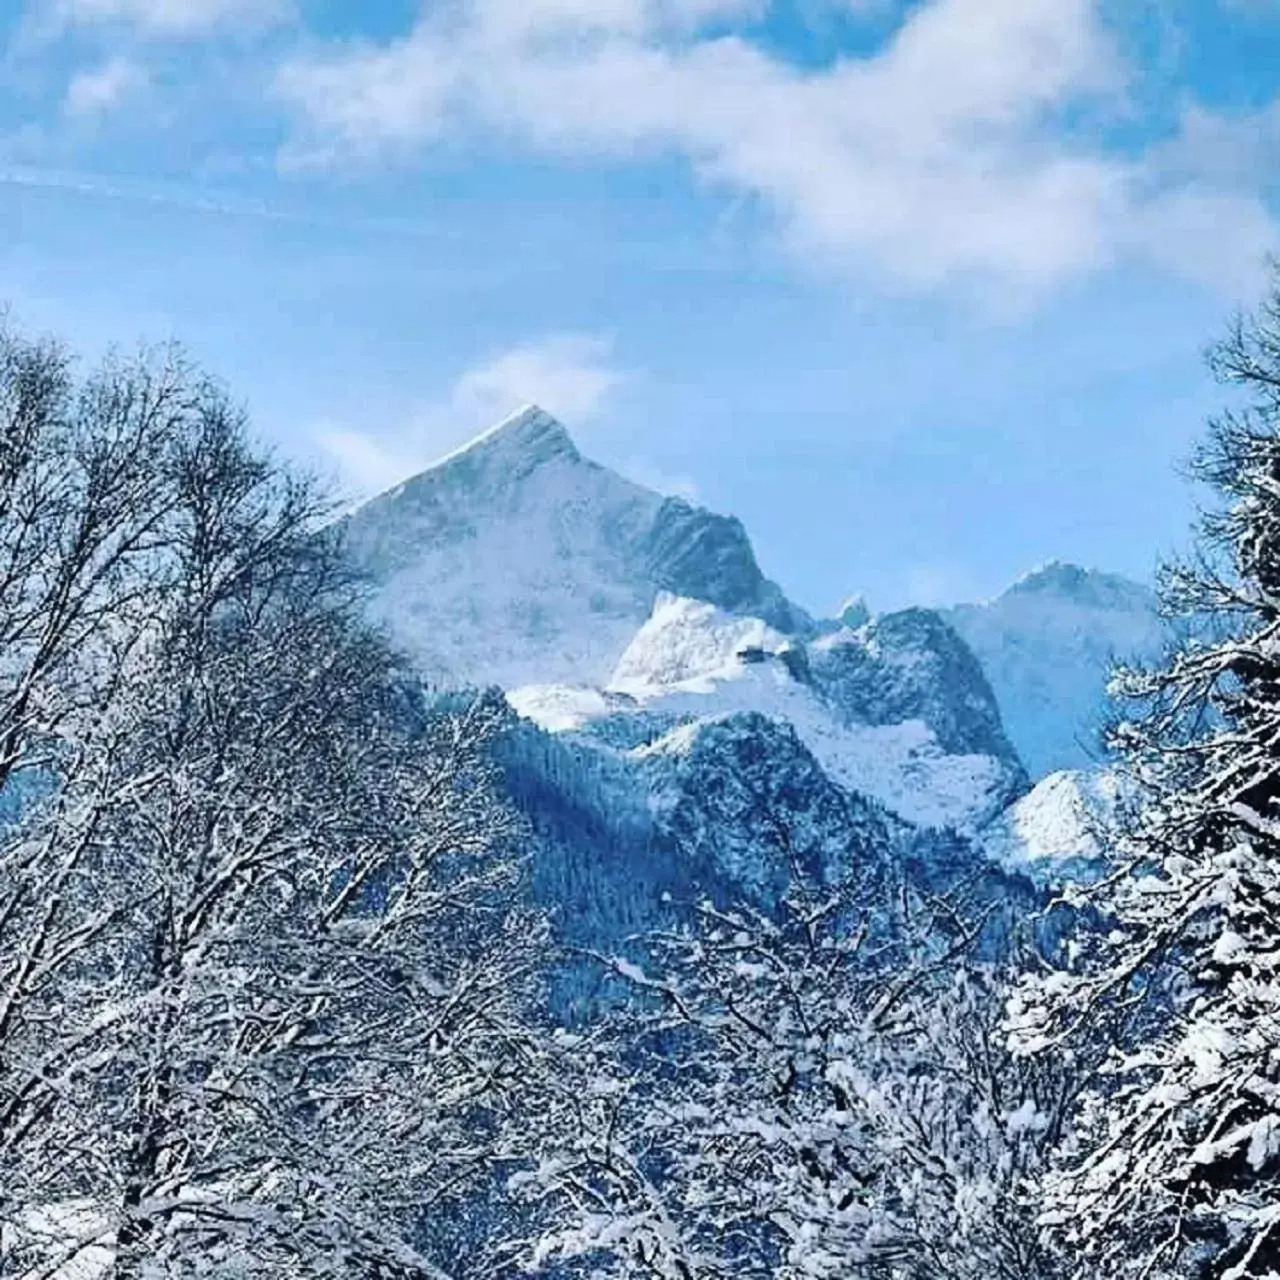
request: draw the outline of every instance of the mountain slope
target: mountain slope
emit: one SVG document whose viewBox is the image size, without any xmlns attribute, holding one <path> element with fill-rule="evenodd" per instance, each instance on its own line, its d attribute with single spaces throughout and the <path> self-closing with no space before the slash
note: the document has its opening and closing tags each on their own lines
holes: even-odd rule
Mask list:
<svg viewBox="0 0 1280 1280">
<path fill-rule="evenodd" d="M 616 733 L 618 720 L 639 711 L 666 729 L 701 718 L 755 711 L 792 725 L 832 777 L 918 824 L 973 829 L 1023 788 L 1023 774 L 979 665 L 953 630 L 934 613 L 917 609 L 874 619 L 852 610 L 841 623 L 816 624 L 763 576 L 742 523 L 645 489 L 582 457 L 563 425 L 531 407 L 347 517 L 345 531 L 352 555 L 378 586 L 374 607 L 428 676 L 444 684 L 498 684 L 516 709 L 550 732 Z"/>
<path fill-rule="evenodd" d="M 844 628 L 807 642 L 777 631 L 759 619 L 727 613 L 706 602 L 663 594 L 603 688 L 534 685 L 509 691 L 508 700 L 524 715 L 550 731 L 582 733 L 629 745 L 652 733 L 723 715 L 756 712 L 791 726 L 831 779 L 916 825 L 975 830 L 1023 789 L 1026 776 L 1001 730 L 993 698 L 977 664 L 955 635 L 935 616 L 916 610 L 875 620 L 856 630 Z"/>
<path fill-rule="evenodd" d="M 1027 575 L 991 602 L 956 606 L 943 615 L 979 660 L 995 693 L 1003 726 L 1034 779 L 1058 770 L 1086 768 L 1100 758 L 1098 733 L 1105 716 L 1105 686 L 1110 665 L 1117 660 L 1156 658 L 1168 638 L 1151 590 L 1121 577 L 1055 562 Z"/>
<path fill-rule="evenodd" d="M 1045 884 L 1094 875 L 1103 864 L 1109 840 L 1114 833 L 1122 803 L 1123 783 L 1113 771 L 1102 769 L 1083 771 L 1058 771 L 1047 776 L 999 816 L 983 834 L 983 846 L 989 858 L 1008 870 Z"/>
</svg>

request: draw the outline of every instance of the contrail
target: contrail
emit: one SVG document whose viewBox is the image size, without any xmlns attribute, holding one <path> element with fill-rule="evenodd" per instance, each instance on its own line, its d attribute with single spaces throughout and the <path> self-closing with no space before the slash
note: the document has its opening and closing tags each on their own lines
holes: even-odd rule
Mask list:
<svg viewBox="0 0 1280 1280">
<path fill-rule="evenodd" d="M 345 218 L 281 208 L 257 199 L 204 192 L 188 187 L 129 181 L 83 172 L 11 166 L 0 169 L 0 186 L 62 192 L 77 196 L 145 204 L 207 215 L 242 218 L 323 229 L 427 239 L 456 238 L 456 232 L 404 219 Z"/>
<path fill-rule="evenodd" d="M 38 169 L 26 167 L 0 168 L 0 185 L 57 191 L 114 200 L 147 203 L 206 213 L 253 217 L 276 221 L 308 220 L 305 215 L 295 215 L 258 201 L 199 194 L 193 190 L 124 181 L 76 171 Z"/>
</svg>

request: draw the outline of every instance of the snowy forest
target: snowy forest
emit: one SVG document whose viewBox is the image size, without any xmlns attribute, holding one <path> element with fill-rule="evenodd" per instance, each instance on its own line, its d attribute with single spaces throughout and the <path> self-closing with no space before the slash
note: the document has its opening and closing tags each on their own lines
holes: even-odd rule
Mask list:
<svg viewBox="0 0 1280 1280">
<path fill-rule="evenodd" d="M 702 869 L 650 914 L 599 901 L 594 869 L 630 819 L 572 820 L 587 861 L 548 867 L 527 816 L 528 796 L 573 762 L 528 733 L 498 687 L 445 687 L 425 677 L 372 610 L 341 508 L 322 486 L 261 447 L 232 395 L 173 348 L 113 357 L 89 371 L 57 342 L 0 326 L 0 1275 L 33 1280 L 182 1277 L 455 1280 L 525 1276 L 686 1280 L 1275 1280 L 1280 1274 L 1280 280 L 1269 304 L 1236 322 L 1211 355 L 1224 400 L 1195 461 L 1205 512 L 1192 552 L 1161 571 L 1161 603 L 1178 639 L 1159 662 L 1115 669 L 1106 746 L 1124 795 L 1091 868 L 1047 886 L 997 872 L 946 826 L 909 828 L 886 806 L 814 780 L 791 730 L 751 722 L 680 758 L 729 822 L 697 822 L 673 801 L 665 858 Z M 634 719 L 609 723 L 615 747 L 659 767 Z M 780 678 L 811 681 L 810 657 L 790 646 Z M 638 842 L 627 876 L 657 876 Z M 577 779 L 599 799 L 604 774 Z M 767 665 L 755 639 L 742 662 Z"/>
</svg>

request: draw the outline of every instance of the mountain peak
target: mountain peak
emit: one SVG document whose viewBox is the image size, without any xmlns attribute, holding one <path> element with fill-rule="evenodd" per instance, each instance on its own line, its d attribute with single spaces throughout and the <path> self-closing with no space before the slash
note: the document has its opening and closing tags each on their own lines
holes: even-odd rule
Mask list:
<svg viewBox="0 0 1280 1280">
<path fill-rule="evenodd" d="M 866 624 L 871 618 L 870 610 L 865 598 L 860 594 L 852 597 L 845 601 L 838 612 L 836 620 L 845 628 L 856 630 Z"/>
<path fill-rule="evenodd" d="M 1147 610 L 1154 607 L 1154 599 L 1148 587 L 1118 575 L 1084 567 L 1067 562 L 1053 560 L 1022 576 L 1005 593 L 1006 597 L 1050 596 L 1071 600 L 1088 607 L 1107 609 L 1132 609 Z"/>
<path fill-rule="evenodd" d="M 435 462 L 427 471 L 432 472 L 464 459 L 475 461 L 483 459 L 488 463 L 536 463 L 554 457 L 565 457 L 575 461 L 581 458 L 568 430 L 553 416 L 535 404 L 529 404 L 508 416 Z"/>
<path fill-rule="evenodd" d="M 1070 589 L 1079 585 L 1090 576 L 1090 571 L 1079 565 L 1055 559 L 1040 565 L 1019 577 L 1013 585 L 1012 590 L 1030 591 Z"/>
<path fill-rule="evenodd" d="M 1095 763 L 1100 749 L 1099 730 L 1108 714 L 1105 692 L 1109 671 L 1115 660 L 1149 660 L 1161 653 L 1167 638 L 1151 588 L 1121 576 L 1053 560 L 1024 576 L 991 601 L 954 607 L 945 614 L 980 661 L 995 692 L 1006 731 L 1034 778 L 1065 768 L 1089 768 Z"/>
</svg>

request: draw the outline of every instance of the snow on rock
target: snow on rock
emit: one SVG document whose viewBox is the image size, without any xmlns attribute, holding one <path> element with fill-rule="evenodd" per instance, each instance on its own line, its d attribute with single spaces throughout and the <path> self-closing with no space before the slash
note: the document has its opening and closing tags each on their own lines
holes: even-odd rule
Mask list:
<svg viewBox="0 0 1280 1280">
<path fill-rule="evenodd" d="M 899 724 L 849 730 L 829 755 L 818 752 L 836 779 L 857 792 L 871 796 L 913 825 L 938 828 L 949 827 L 967 833 L 975 831 L 1005 807 L 1017 782 L 1004 761 L 994 756 L 977 753 L 956 754 L 945 751 L 927 725 L 917 719 Z"/>
<path fill-rule="evenodd" d="M 859 594 L 847 600 L 841 607 L 837 615 L 838 622 L 844 627 L 852 630 L 861 627 L 870 621 L 871 614 L 865 598 Z"/>
<path fill-rule="evenodd" d="M 532 869 L 536 890 L 576 938 L 621 937 L 652 919 L 656 899 L 711 877 L 757 893 L 769 892 L 783 863 L 739 786 L 746 777 L 768 796 L 775 778 L 789 781 L 777 798 L 795 841 L 831 852 L 854 809 L 861 829 L 883 831 L 898 824 L 976 832 L 1026 787 L 1024 771 L 1002 730 L 992 691 L 967 646 L 936 613 L 916 609 L 872 619 L 863 601 L 850 601 L 839 622 L 816 624 L 763 576 L 742 523 L 647 490 L 584 458 L 561 424 L 530 407 L 347 517 L 342 526 L 352 557 L 375 585 L 374 610 L 428 677 L 444 685 L 499 685 L 520 719 L 507 748 L 507 782 L 541 843 Z M 874 808 L 881 826 L 861 821 Z"/>
<path fill-rule="evenodd" d="M 1105 856 L 1108 833 L 1114 826 L 1122 798 L 1122 784 L 1112 770 L 1064 770 L 1049 775 L 999 816 L 984 833 L 983 844 L 989 856 L 1010 871 L 1027 874 L 1037 881 L 1046 882 L 1090 874 Z"/>
<path fill-rule="evenodd" d="M 994 719 L 994 735 L 984 721 L 977 740 L 982 749 L 965 750 L 953 717 L 939 710 L 949 697 L 980 697 L 985 688 L 974 663 L 965 676 L 978 680 L 978 694 L 936 685 L 936 650 L 893 648 L 886 657 L 885 635 L 901 636 L 891 619 L 883 620 L 882 630 L 825 637 L 806 646 L 755 618 L 734 615 L 703 602 L 664 594 L 621 658 L 607 686 L 599 692 L 547 686 L 517 689 L 507 696 L 515 709 L 549 731 L 584 730 L 623 745 L 617 734 L 618 710 L 643 712 L 641 744 L 651 727 L 680 726 L 692 734 L 700 722 L 753 712 L 792 728 L 832 781 L 880 803 L 911 824 L 974 831 L 1006 805 L 1022 786 L 1021 770 L 999 733 L 988 691 L 986 716 Z M 951 740 L 944 745 L 924 713 L 945 724 Z"/>
<path fill-rule="evenodd" d="M 785 885 L 792 856 L 819 878 L 838 878 L 863 861 L 883 857 L 892 820 L 867 801 L 837 785 L 791 726 L 756 712 L 735 712 L 688 722 L 631 754 L 645 773 L 655 821 L 691 858 L 712 868 L 720 880 L 745 888 L 756 897 L 776 897 Z M 772 858 L 762 858 L 762 848 L 773 852 Z"/>
<path fill-rule="evenodd" d="M 676 692 L 711 693 L 721 681 L 739 677 L 746 663 L 763 662 L 791 649 L 789 639 L 759 618 L 731 615 L 707 602 L 664 593 L 659 596 L 651 614 L 633 638 L 613 671 L 608 688 L 644 700 Z"/>
<path fill-rule="evenodd" d="M 875 618 L 857 629 L 844 628 L 823 636 L 808 646 L 811 677 L 838 716 L 850 724 L 892 725 L 920 719 L 928 726 L 945 752 L 986 754 L 1006 761 L 1012 771 L 1021 772 L 1017 755 L 1005 735 L 992 689 L 972 651 L 938 613 L 927 609 L 911 608 Z"/>
<path fill-rule="evenodd" d="M 1034 779 L 1059 769 L 1087 767 L 1099 758 L 1098 731 L 1104 717 L 1104 690 L 1112 661 L 1158 658 L 1169 637 L 1157 613 L 1155 596 L 1148 588 L 1118 576 L 1055 562 L 1025 576 L 996 599 L 980 604 L 961 604 L 944 615 L 980 661 L 997 698 L 1004 728 Z"/>
<path fill-rule="evenodd" d="M 565 732 L 581 728 L 590 721 L 609 714 L 616 705 L 616 700 L 609 699 L 603 691 L 591 687 L 559 685 L 530 685 L 508 691 L 505 698 L 518 715 L 553 733 Z"/>
<path fill-rule="evenodd" d="M 88 1200 L 70 1200 L 50 1205 L 19 1211 L 10 1222 L 0 1224 L 0 1261 L 21 1250 L 34 1264 L 16 1280 L 100 1280 L 111 1273 L 115 1262 L 115 1234 L 107 1214 Z M 41 1262 L 34 1261 L 33 1254 L 40 1256 Z"/>
<path fill-rule="evenodd" d="M 712 694 L 678 691 L 648 704 L 650 710 L 663 712 L 685 724 L 706 718 L 755 711 L 792 728 L 833 782 L 878 802 L 912 825 L 975 831 L 1008 803 L 1015 782 L 1004 761 L 978 753 L 954 754 L 943 750 L 931 730 L 919 719 L 892 725 L 849 725 L 836 720 L 810 689 L 773 669 L 747 669 L 739 679 L 722 682 Z"/>
<path fill-rule="evenodd" d="M 695 863 L 711 868 L 718 879 L 767 900 L 783 890 L 793 857 L 819 878 L 837 878 L 855 866 L 885 856 L 893 820 L 875 805 L 837 784 L 792 726 L 751 710 L 690 720 L 630 754 L 644 772 L 655 821 Z"/>
<path fill-rule="evenodd" d="M 1021 771 L 999 732 L 998 717 L 975 661 L 933 614 L 904 626 L 894 614 L 857 632 L 846 630 L 803 646 L 754 619 L 732 617 L 704 603 L 664 596 L 621 660 L 608 687 L 631 694 L 646 707 L 685 719 L 755 710 L 791 726 L 834 781 L 881 803 L 912 824 L 973 830 L 1006 804 L 1021 784 Z M 981 712 L 968 708 L 981 723 L 970 738 L 980 749 L 968 749 L 953 716 L 941 711 L 947 703 L 982 703 Z M 951 649 L 962 652 L 967 665 L 960 675 L 950 670 Z M 945 728 L 947 744 L 922 716 L 931 713 Z"/>
</svg>

